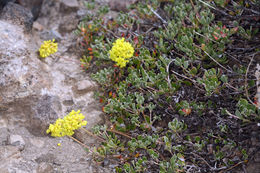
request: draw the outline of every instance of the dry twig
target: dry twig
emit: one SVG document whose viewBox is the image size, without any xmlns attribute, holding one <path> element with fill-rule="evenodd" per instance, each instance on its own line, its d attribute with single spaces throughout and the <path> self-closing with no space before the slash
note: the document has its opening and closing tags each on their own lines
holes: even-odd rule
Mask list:
<svg viewBox="0 0 260 173">
<path fill-rule="evenodd" d="M 254 58 L 256 54 L 253 54 L 249 64 L 248 65 L 245 76 L 245 85 L 244 83 L 245 86 L 245 90 L 247 99 L 251 102 L 250 103 L 254 105 L 254 103 L 249 97 L 248 89 L 247 88 L 248 86 L 247 79 L 248 81 L 247 77 L 250 66 L 251 65 Z"/>
</svg>

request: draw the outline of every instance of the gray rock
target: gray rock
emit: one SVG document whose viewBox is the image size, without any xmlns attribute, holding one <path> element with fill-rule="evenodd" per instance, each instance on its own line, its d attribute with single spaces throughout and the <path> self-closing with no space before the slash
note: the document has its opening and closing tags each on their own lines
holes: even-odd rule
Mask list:
<svg viewBox="0 0 260 173">
<path fill-rule="evenodd" d="M 9 107 L 8 111 L 4 111 L 6 116 L 7 117 L 2 117 L 11 123 L 13 123 L 9 125 L 19 124 L 22 125 L 27 128 L 29 132 L 36 136 L 46 136 L 46 129 L 48 128 L 49 124 L 55 122 L 55 121 L 58 117 L 58 112 L 61 109 L 60 104 L 56 97 L 46 95 L 42 96 L 38 95 L 39 96 L 28 96 L 10 103 L 8 109 Z"/>
<path fill-rule="evenodd" d="M 36 172 L 39 173 L 53 173 L 54 171 L 53 167 L 48 163 L 44 162 L 41 162 L 38 166 Z"/>
<path fill-rule="evenodd" d="M 44 139 L 32 138 L 30 138 L 30 143 L 33 147 L 42 148 L 44 147 L 45 143 Z"/>
<path fill-rule="evenodd" d="M 19 25 L 21 25 L 24 29 L 24 30 L 28 32 L 31 31 L 33 23 L 33 16 L 30 10 L 26 9 L 26 8 L 14 3 L 10 2 L 4 7 L 0 16 L 0 19 L 3 20 L 9 21 L 14 24 Z"/>
<path fill-rule="evenodd" d="M 55 159 L 54 154 L 48 153 L 47 154 L 43 154 L 35 160 L 37 163 L 47 162 L 48 163 L 53 163 Z"/>
<path fill-rule="evenodd" d="M 8 141 L 9 133 L 8 129 L 6 128 L 0 128 L 0 147 L 2 145 L 6 145 Z"/>
<path fill-rule="evenodd" d="M 23 138 L 19 135 L 10 135 L 9 140 L 9 144 L 14 146 L 18 146 L 18 147 L 20 151 L 24 149 L 25 145 L 25 142 Z"/>
<path fill-rule="evenodd" d="M 11 2 L 15 2 L 15 0 L 1 0 L 0 3 L 0 10 L 8 3 Z M 0 12 L 1 12 L 2 11 L 0 11 Z"/>
<path fill-rule="evenodd" d="M 41 8 L 43 0 L 19 0 L 19 3 L 23 6 L 31 11 L 33 15 L 33 19 L 36 20 L 38 17 L 41 10 Z"/>
<path fill-rule="evenodd" d="M 42 92 L 44 88 L 48 88 L 52 86 L 52 81 L 46 69 L 36 57 L 33 58 L 28 54 L 27 39 L 20 28 L 18 26 L 10 24 L 6 22 L 0 21 L 0 44 L 1 42 L 0 53 L 2 57 L 0 60 L 0 93 L 2 100 L 0 103 L 0 107 L 5 109 L 0 109 L 0 114 L 4 116 L 0 117 L 3 122 L 9 122 L 9 126 L 14 124 L 26 126 L 34 135 L 44 135 L 49 123 L 51 123 L 57 119 L 57 115 L 62 114 L 56 111 L 61 111 L 60 101 L 58 96 L 49 96 L 46 93 Z"/>
<path fill-rule="evenodd" d="M 79 19 L 76 14 L 71 14 L 69 15 L 63 16 L 63 18 L 64 22 L 62 23 L 60 23 L 59 28 L 60 29 L 58 29 L 60 33 L 64 35 L 66 33 L 67 33 L 71 32 L 77 28 L 77 25 L 79 21 Z"/>
<path fill-rule="evenodd" d="M 258 153 L 255 153 L 254 161 L 258 163 L 260 163 L 260 151 L 256 152 Z"/>
<path fill-rule="evenodd" d="M 79 9 L 77 12 L 77 17 L 81 20 L 82 20 L 86 17 L 87 11 L 86 9 Z"/>
<path fill-rule="evenodd" d="M 40 37 L 42 38 L 40 39 L 47 40 L 51 40 L 55 39 L 55 41 L 59 42 L 63 39 L 62 38 L 61 34 L 53 29 L 51 30 L 49 30 L 41 32 Z"/>
<path fill-rule="evenodd" d="M 64 104 L 62 105 L 69 106 L 70 106 L 74 104 L 73 98 L 70 96 L 69 96 L 65 98 L 62 103 Z"/>
<path fill-rule="evenodd" d="M 38 99 L 35 103 L 35 105 L 32 104 L 31 110 L 32 108 L 32 114 L 31 114 L 29 119 L 30 121 L 29 126 L 27 126 L 27 128 L 33 135 L 38 136 L 45 136 L 46 134 L 46 130 L 48 127 L 50 123 L 54 123 L 58 117 L 58 113 L 61 112 L 61 104 L 59 100 L 59 97 L 55 96 L 44 95 Z"/>
<path fill-rule="evenodd" d="M 66 11 L 60 13 L 61 0 L 52 1 L 48 0 L 44 0 L 41 15 L 36 21 L 43 26 L 43 30 L 51 31 L 52 29 L 64 35 L 63 39 L 60 40 L 58 52 L 51 56 L 44 59 L 39 57 L 37 52 L 43 40 L 40 36 L 41 34 L 37 29 L 32 30 L 32 34 L 25 34 L 22 25 L 13 24 L 8 21 L 4 21 L 0 20 L 0 104 L 0 126 L 10 128 L 10 134 L 20 135 L 26 143 L 24 150 L 20 152 L 19 146 L 8 145 L 8 147 L 4 146 L 0 146 L 0 173 L 7 171 L 12 172 L 51 172 L 52 168 L 56 172 L 75 172 L 80 173 L 91 172 L 112 172 L 107 168 L 103 168 L 91 162 L 91 156 L 86 152 L 82 146 L 66 137 L 62 138 L 53 138 L 45 134 L 48 127 L 49 123 L 54 123 L 57 118 L 61 118 L 71 111 L 80 109 L 85 116 L 88 123 L 87 128 L 89 129 L 98 123 L 103 123 L 101 108 L 93 97 L 93 92 L 96 88 L 88 84 L 88 82 L 76 86 L 78 81 L 82 81 L 86 80 L 86 74 L 83 70 L 79 68 L 79 58 L 74 50 L 70 52 L 72 44 L 76 44 L 76 39 L 74 35 L 66 32 L 73 30 L 76 26 L 80 13 Z M 83 133 L 83 135 L 87 136 L 86 143 L 91 142 L 94 138 Z M 79 8 L 83 7 L 83 0 L 77 0 L 81 4 Z M 6 137 L 2 137 L 4 142 Z M 16 140 L 19 142 L 14 144 L 18 144 L 21 140 Z M 57 146 L 58 142 L 62 145 Z"/>
<path fill-rule="evenodd" d="M 76 87 L 77 87 L 77 91 L 82 92 L 89 92 L 94 90 L 98 88 L 97 84 L 95 82 L 88 80 L 84 80 L 77 82 Z"/>
<path fill-rule="evenodd" d="M 33 23 L 33 28 L 38 31 L 42 31 L 44 29 L 43 25 L 42 25 L 38 22 L 37 21 Z"/>
<path fill-rule="evenodd" d="M 3 173 L 10 173 L 10 171 L 6 168 L 0 168 L 0 172 Z"/>
<path fill-rule="evenodd" d="M 110 9 L 116 11 L 122 11 L 126 12 L 128 11 L 128 7 L 132 4 L 133 4 L 137 2 L 137 0 L 110 0 L 109 3 Z"/>
<path fill-rule="evenodd" d="M 13 169 L 13 165 L 19 161 L 21 157 L 21 152 L 20 152 L 18 147 L 9 145 L 5 145 L 7 146 L 0 146 L 0 172 L 3 173 L 9 173 L 18 172 Z"/>
<path fill-rule="evenodd" d="M 75 12 L 78 10 L 79 6 L 79 4 L 77 0 L 61 0 L 60 11 L 60 12 L 64 13 L 68 13 Z"/>
<path fill-rule="evenodd" d="M 2 165 L 1 162 L 5 162 L 3 161 L 7 160 L 16 155 L 20 155 L 20 152 L 18 147 L 14 146 L 6 145 L 8 146 L 0 146 L 0 166 Z"/>
</svg>

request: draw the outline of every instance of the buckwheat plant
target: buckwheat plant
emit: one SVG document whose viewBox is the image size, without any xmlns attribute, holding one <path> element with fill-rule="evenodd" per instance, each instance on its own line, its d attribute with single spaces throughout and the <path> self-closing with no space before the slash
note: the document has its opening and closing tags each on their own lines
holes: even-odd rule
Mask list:
<svg viewBox="0 0 260 173">
<path fill-rule="evenodd" d="M 50 124 L 49 127 L 46 132 L 47 134 L 51 133 L 51 136 L 56 137 L 71 136 L 74 134 L 74 130 L 76 130 L 87 124 L 87 121 L 84 120 L 85 116 L 80 113 L 80 110 L 76 111 L 72 110 L 71 112 L 62 119 L 60 118 L 58 118 L 54 124 Z"/>
<path fill-rule="evenodd" d="M 113 46 L 111 50 L 109 52 L 111 60 L 115 61 L 120 68 L 122 68 L 126 66 L 126 63 L 128 63 L 130 58 L 132 57 L 134 53 L 134 49 L 130 43 L 125 41 L 125 39 L 123 38 L 119 39 L 117 39 L 113 44 Z"/>
<path fill-rule="evenodd" d="M 40 57 L 45 58 L 56 52 L 57 52 L 58 48 L 58 43 L 55 43 L 55 39 L 51 40 L 45 41 L 44 42 L 41 46 L 39 50 L 40 56 Z"/>
</svg>

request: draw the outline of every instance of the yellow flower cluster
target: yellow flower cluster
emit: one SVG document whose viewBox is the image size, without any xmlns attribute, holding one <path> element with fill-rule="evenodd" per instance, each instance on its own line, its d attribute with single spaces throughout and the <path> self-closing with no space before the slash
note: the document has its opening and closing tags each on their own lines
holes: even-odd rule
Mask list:
<svg viewBox="0 0 260 173">
<path fill-rule="evenodd" d="M 112 48 L 109 52 L 111 60 L 115 61 L 120 68 L 121 68 L 125 67 L 127 62 L 129 62 L 129 59 L 133 56 L 134 52 L 134 48 L 132 46 L 129 42 L 126 42 L 124 38 L 120 38 L 122 39 L 117 39 L 116 42 L 113 43 L 113 47 Z"/>
<path fill-rule="evenodd" d="M 86 117 L 80 113 L 80 110 L 76 111 L 72 110 L 71 112 L 62 119 L 60 118 L 58 118 L 54 124 L 50 124 L 48 130 L 47 128 L 46 134 L 51 133 L 51 136 L 55 137 L 59 137 L 66 136 L 66 135 L 71 136 L 74 134 L 74 130 L 75 130 L 87 124 L 87 121 L 83 120 Z"/>
<path fill-rule="evenodd" d="M 58 43 L 55 43 L 55 39 L 54 38 L 51 42 L 51 40 L 45 41 L 44 42 L 41 46 L 39 50 L 40 55 L 43 59 L 44 58 L 56 52 L 57 52 L 58 48 Z"/>
</svg>

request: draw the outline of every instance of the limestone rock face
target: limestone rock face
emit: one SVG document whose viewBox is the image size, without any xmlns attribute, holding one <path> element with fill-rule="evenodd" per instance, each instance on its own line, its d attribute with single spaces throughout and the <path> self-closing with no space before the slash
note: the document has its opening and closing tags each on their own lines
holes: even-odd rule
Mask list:
<svg viewBox="0 0 260 173">
<path fill-rule="evenodd" d="M 30 10 L 33 15 L 33 19 L 36 20 L 38 17 L 41 10 L 41 8 L 43 0 L 19 0 L 18 2 L 24 7 Z"/>
<path fill-rule="evenodd" d="M 10 2 L 3 8 L 3 9 L 0 16 L 0 19 L 4 20 L 11 21 L 15 24 L 19 25 L 24 27 L 24 28 L 27 32 L 31 30 L 33 23 L 33 16 L 30 10 L 26 9 L 26 8 L 14 3 Z"/>
<path fill-rule="evenodd" d="M 44 88 L 48 88 L 53 85 L 49 72 L 45 70 L 37 56 L 33 58 L 27 47 L 29 38 L 23 34 L 23 30 L 19 28 L 19 26 L 8 23 L 9 22 L 0 21 L 0 38 L 1 42 L 0 55 L 0 72 L 1 76 L 0 81 L 0 97 L 2 101 L 0 103 L 0 118 L 5 125 L 21 124 L 29 129 L 33 134 L 38 135 L 43 134 L 48 124 L 56 119 L 61 112 L 61 106 L 56 96 L 50 96 L 41 93 Z"/>
<path fill-rule="evenodd" d="M 50 123 L 54 123 L 57 118 L 62 118 L 72 110 L 81 110 L 88 123 L 86 128 L 90 130 L 95 125 L 103 122 L 101 107 L 93 97 L 93 92 L 97 90 L 98 86 L 91 80 L 80 67 L 80 62 L 76 52 L 71 50 L 75 47 L 75 36 L 67 32 L 77 25 L 71 24 L 70 28 L 64 28 L 62 37 L 57 33 L 53 34 L 59 37 L 58 48 L 58 52 L 51 56 L 46 58 L 40 58 L 38 54 L 38 49 L 43 41 L 53 36 L 44 36 L 40 35 L 45 32 L 52 31 L 58 32 L 58 29 L 66 25 L 67 16 L 75 16 L 71 20 L 76 19 L 78 6 L 77 1 L 72 2 L 59 0 L 55 1 L 44 0 L 42 9 L 47 8 L 39 14 L 41 14 L 37 20 L 38 24 L 42 25 L 42 28 L 37 30 L 31 27 L 33 20 L 31 12 L 18 4 L 8 3 L 2 11 L 0 18 L 0 129 L 0 173 L 23 172 L 34 172 L 38 173 L 57 172 L 76 172 L 81 173 L 90 172 L 111 172 L 109 169 L 100 167 L 92 163 L 90 155 L 86 152 L 83 147 L 70 139 L 66 137 L 60 138 L 53 138 L 45 133 Z M 97 144 L 97 140 L 84 134 L 78 136 L 80 140 L 91 148 L 93 144 Z M 19 8 L 24 10 L 19 12 Z M 60 146 L 56 145 L 61 142 Z"/>
</svg>

